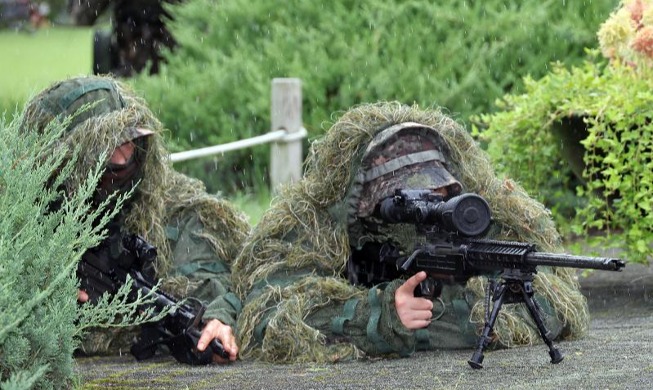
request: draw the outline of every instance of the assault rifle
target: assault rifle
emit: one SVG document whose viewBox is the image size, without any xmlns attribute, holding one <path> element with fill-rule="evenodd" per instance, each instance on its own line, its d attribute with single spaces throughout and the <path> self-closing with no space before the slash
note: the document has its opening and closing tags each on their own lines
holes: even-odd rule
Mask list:
<svg viewBox="0 0 653 390">
<path fill-rule="evenodd" d="M 492 280 L 486 298 L 485 324 L 478 341 L 476 349 L 468 363 L 473 369 L 480 369 L 484 358 L 483 351 L 491 340 L 490 335 L 503 303 L 524 303 L 536 325 L 541 337 L 548 347 L 551 363 L 556 364 L 563 360 L 563 354 L 554 346 L 541 315 L 541 311 L 533 297 L 534 292 L 533 281 L 538 266 L 566 267 L 618 271 L 624 269 L 625 263 L 622 259 L 537 252 L 535 245 L 529 243 L 493 240 L 478 238 L 487 232 L 491 223 L 491 212 L 487 201 L 477 194 L 467 193 L 446 200 L 429 190 L 405 190 L 397 189 L 394 195 L 381 201 L 378 210 L 382 219 L 390 223 L 408 223 L 415 224 L 420 234 L 424 234 L 425 242 L 417 244 L 412 254 L 406 256 L 399 253 L 394 247 L 387 245 L 381 248 L 381 262 L 395 261 L 398 271 L 411 275 L 424 270 L 429 277 L 420 285 L 421 295 L 432 298 L 438 295 L 444 281 L 464 283 L 473 276 L 499 274 L 498 280 Z M 490 292 L 493 304 L 490 312 Z"/>
<path fill-rule="evenodd" d="M 132 346 L 130 351 L 137 360 L 144 360 L 154 356 L 159 346 L 166 345 L 177 361 L 195 365 L 211 363 L 213 353 L 227 359 L 229 355 L 218 340 L 213 339 L 204 353 L 197 351 L 196 346 L 205 323 L 202 318 L 206 308 L 204 304 L 198 300 L 190 298 L 181 303 L 161 291 L 152 291 L 154 287 L 153 278 L 145 275 L 153 274 L 153 264 L 157 254 L 156 248 L 137 235 L 114 232 L 98 246 L 87 251 L 83 256 L 78 267 L 77 275 L 80 280 L 80 288 L 88 293 L 90 304 L 95 303 L 105 293 L 112 295 L 125 283 L 128 275 L 132 278 L 132 284 L 128 299 L 133 302 L 139 296 L 144 296 L 151 293 L 155 298 L 153 302 L 142 308 L 152 307 L 155 314 L 170 312 L 157 322 L 141 325 L 141 333 Z"/>
</svg>

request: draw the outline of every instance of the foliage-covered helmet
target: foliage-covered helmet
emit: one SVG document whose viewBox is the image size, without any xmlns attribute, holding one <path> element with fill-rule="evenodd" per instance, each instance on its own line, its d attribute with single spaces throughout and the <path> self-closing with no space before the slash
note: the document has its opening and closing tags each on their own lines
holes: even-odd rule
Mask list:
<svg viewBox="0 0 653 390">
<path fill-rule="evenodd" d="M 112 192 L 126 193 L 141 179 L 147 146 L 144 136 L 151 135 L 153 131 L 139 126 L 138 120 L 133 119 L 127 122 L 113 119 L 106 121 L 102 118 L 111 118 L 111 114 L 127 109 L 127 104 L 121 93 L 118 83 L 113 79 L 105 77 L 78 77 L 59 82 L 44 91 L 29 103 L 26 110 L 25 120 L 39 132 L 47 131 L 49 123 L 54 120 L 66 121 L 64 138 L 69 138 L 68 144 L 79 145 L 70 141 L 83 139 L 96 144 L 89 148 L 83 148 L 82 153 L 88 162 L 103 163 L 97 160 L 103 151 L 109 157 L 120 146 L 131 141 L 135 146 L 126 161 L 121 164 L 112 164 L 107 161 L 106 168 L 96 191 L 96 201 L 101 202 Z M 105 127 L 95 125 L 104 121 Z"/>
<path fill-rule="evenodd" d="M 106 78 L 96 78 L 80 77 L 59 82 L 42 92 L 29 102 L 27 109 L 30 114 L 28 118 L 39 131 L 44 131 L 46 126 L 55 118 L 62 119 L 77 114 L 65 129 L 69 131 L 84 120 L 124 108 L 125 104 L 113 80 Z M 77 113 L 84 105 L 90 105 L 85 111 Z"/>
<path fill-rule="evenodd" d="M 99 118 L 112 112 L 128 108 L 127 100 L 122 93 L 121 88 L 115 80 L 107 77 L 78 77 L 59 82 L 42 92 L 29 102 L 27 106 L 23 126 L 31 126 L 40 132 L 44 132 L 51 121 L 56 119 L 62 121 L 68 119 L 68 123 L 65 130 L 69 132 L 87 120 L 93 118 Z M 122 133 L 119 142 L 125 142 L 152 132 L 138 130 L 138 123 L 133 123 L 120 131 L 113 131 Z"/>
</svg>

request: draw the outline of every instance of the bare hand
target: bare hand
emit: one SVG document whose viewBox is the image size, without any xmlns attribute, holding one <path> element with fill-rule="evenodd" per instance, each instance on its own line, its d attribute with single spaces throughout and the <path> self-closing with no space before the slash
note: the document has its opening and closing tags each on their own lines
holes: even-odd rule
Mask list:
<svg viewBox="0 0 653 390">
<path fill-rule="evenodd" d="M 429 325 L 432 316 L 433 302 L 425 298 L 414 296 L 414 290 L 427 276 L 425 272 L 421 271 L 404 282 L 395 292 L 395 307 L 398 315 L 403 325 L 408 329 L 418 329 L 423 328 Z"/>
<path fill-rule="evenodd" d="M 197 348 L 200 352 L 204 351 L 213 339 L 218 339 L 224 347 L 225 351 L 229 353 L 229 359 L 225 359 L 216 354 L 213 354 L 213 362 L 221 364 L 236 360 L 238 352 L 238 347 L 236 343 L 236 339 L 231 327 L 222 323 L 222 322 L 216 319 L 211 319 L 205 326 L 198 341 Z"/>
<path fill-rule="evenodd" d="M 77 299 L 78 302 L 83 303 L 87 302 L 89 299 L 89 297 L 86 291 L 82 290 L 78 290 L 78 294 Z"/>
</svg>

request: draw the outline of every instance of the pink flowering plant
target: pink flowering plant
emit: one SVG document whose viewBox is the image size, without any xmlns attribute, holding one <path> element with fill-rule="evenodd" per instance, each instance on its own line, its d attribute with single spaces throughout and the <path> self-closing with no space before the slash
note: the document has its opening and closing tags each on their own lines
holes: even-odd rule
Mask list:
<svg viewBox="0 0 653 390">
<path fill-rule="evenodd" d="M 602 25 L 598 33 L 599 44 L 603 55 L 612 61 L 619 61 L 634 67 L 641 66 L 653 67 L 653 1 L 641 0 L 622 0 L 618 9 L 612 13 L 608 19 Z"/>
</svg>

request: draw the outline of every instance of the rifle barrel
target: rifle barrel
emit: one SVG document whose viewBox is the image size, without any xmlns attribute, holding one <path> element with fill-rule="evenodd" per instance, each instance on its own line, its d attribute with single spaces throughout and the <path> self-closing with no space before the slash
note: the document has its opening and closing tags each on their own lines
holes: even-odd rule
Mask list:
<svg viewBox="0 0 653 390">
<path fill-rule="evenodd" d="M 531 252 L 526 255 L 526 263 L 535 265 L 552 266 L 577 268 L 596 269 L 601 270 L 620 271 L 624 268 L 625 264 L 623 260 L 615 258 L 601 257 L 577 256 L 576 255 L 552 253 L 536 252 Z"/>
<path fill-rule="evenodd" d="M 490 240 L 484 239 L 471 239 L 461 246 L 466 258 L 476 266 L 482 268 L 495 268 L 500 265 L 509 268 L 515 268 L 521 264 L 532 266 L 549 266 L 620 271 L 625 267 L 625 263 L 622 259 L 602 257 L 579 256 L 562 253 L 554 253 L 538 252 L 533 244 L 521 242 Z"/>
</svg>

